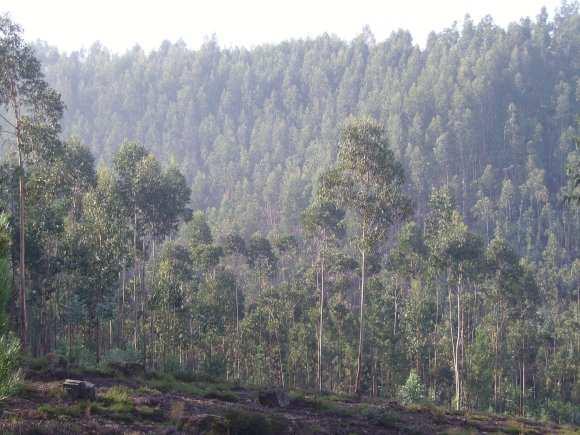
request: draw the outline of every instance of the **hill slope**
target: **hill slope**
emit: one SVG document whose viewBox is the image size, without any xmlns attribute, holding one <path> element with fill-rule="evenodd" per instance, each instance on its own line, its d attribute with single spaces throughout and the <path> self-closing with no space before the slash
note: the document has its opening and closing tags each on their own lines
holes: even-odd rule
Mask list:
<svg viewBox="0 0 580 435">
<path fill-rule="evenodd" d="M 535 20 L 525 19 L 504 29 L 495 25 L 489 16 L 477 24 L 468 19 L 461 25 L 431 35 L 424 50 L 415 45 L 410 34 L 401 30 L 380 43 L 367 31 L 349 43 L 329 36 L 246 49 L 222 49 L 212 40 L 198 50 L 190 50 L 181 43 L 164 42 L 158 50 L 147 54 L 138 47 L 122 55 L 113 55 L 98 43 L 86 52 L 65 54 L 40 44 L 38 48 L 49 82 L 61 92 L 68 109 L 64 121 L 64 134 L 77 136 L 106 162 L 125 139 L 139 141 L 165 160 L 175 160 L 193 185 L 193 208 L 210 210 L 211 221 L 223 234 L 235 227 L 249 235 L 256 231 L 298 232 L 299 214 L 308 203 L 316 174 L 334 160 L 339 127 L 350 114 L 370 114 L 387 127 L 392 149 L 405 166 L 409 188 L 417 205 L 417 216 L 422 217 L 431 187 L 447 183 L 454 187 L 461 210 L 471 224 L 493 235 L 494 223 L 476 204 L 488 197 L 492 209 L 505 209 L 511 189 L 516 192 L 512 202 L 522 202 L 523 211 L 505 216 L 514 240 L 529 254 L 539 254 L 547 240 L 543 230 L 517 234 L 527 209 L 532 209 L 530 227 L 534 227 L 544 202 L 559 209 L 557 195 L 565 181 L 564 168 L 572 150 L 579 108 L 580 21 L 577 3 L 564 4 L 551 19 L 544 10 Z M 521 240 L 529 236 L 532 241 L 525 248 Z"/>
<path fill-rule="evenodd" d="M 5 404 L 0 420 L 1 433 L 70 434 L 150 434 L 332 434 L 401 434 L 518 433 L 535 434 L 580 433 L 571 427 L 535 422 L 530 420 L 482 414 L 449 413 L 434 407 L 420 407 L 405 408 L 397 403 L 383 400 L 361 401 L 353 397 L 317 396 L 293 392 L 289 406 L 282 408 L 273 408 L 261 405 L 258 398 L 260 391 L 226 384 L 175 381 L 172 377 L 118 378 L 99 373 L 61 373 L 29 373 L 29 378 L 19 396 L 11 399 Z M 62 392 L 62 381 L 67 377 L 76 375 L 94 382 L 97 387 L 97 400 L 93 402 L 74 402 L 65 398 Z"/>
</svg>

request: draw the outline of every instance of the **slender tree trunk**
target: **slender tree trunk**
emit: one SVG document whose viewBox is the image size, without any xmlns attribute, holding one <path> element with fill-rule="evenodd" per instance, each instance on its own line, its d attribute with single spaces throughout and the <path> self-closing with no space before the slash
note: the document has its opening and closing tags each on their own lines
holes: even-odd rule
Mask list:
<svg viewBox="0 0 580 435">
<path fill-rule="evenodd" d="M 364 327 L 364 302 L 365 280 L 365 249 L 363 248 L 361 252 L 362 256 L 361 279 L 360 313 L 359 326 L 359 341 L 357 363 L 357 368 L 355 384 L 355 393 L 360 393 L 360 389 L 362 370 L 362 360 Z M 364 242 L 364 229 L 362 239 Z"/>
<path fill-rule="evenodd" d="M 318 387 L 320 393 L 322 390 L 322 351 L 323 329 L 323 318 L 324 296 L 324 282 L 325 275 L 324 253 L 321 257 L 321 289 L 320 312 L 319 340 L 318 357 L 318 380 L 319 384 Z"/>
<path fill-rule="evenodd" d="M 139 274 L 139 270 L 137 258 L 137 213 L 135 209 L 134 214 L 134 228 L 133 237 L 134 259 L 133 288 L 133 299 L 134 321 L 133 342 L 134 351 L 137 352 L 138 348 L 138 313 L 137 290 L 137 278 Z"/>
<path fill-rule="evenodd" d="M 452 353 L 453 366 L 455 389 L 455 407 L 458 411 L 460 408 L 460 388 L 459 365 L 459 336 L 460 332 L 459 317 L 459 307 L 457 307 L 458 318 L 457 329 L 457 337 L 456 337 L 453 329 L 452 308 L 452 292 L 450 287 L 448 290 L 448 295 L 449 307 L 448 311 L 449 315 L 449 323 Z"/>
<path fill-rule="evenodd" d="M 240 341 L 239 320 L 239 301 L 238 290 L 237 279 L 234 285 L 235 287 L 235 298 L 236 314 L 235 318 L 236 324 L 236 378 L 239 382 L 240 376 Z"/>
<path fill-rule="evenodd" d="M 18 94 L 15 82 L 11 80 L 10 85 L 10 96 L 15 118 L 15 126 L 16 145 L 18 153 L 19 177 L 19 224 L 20 228 L 19 239 L 19 294 L 20 316 L 20 325 L 21 345 L 23 350 L 27 351 L 28 328 L 28 324 L 26 298 L 26 284 L 25 280 L 26 276 L 25 238 L 26 234 L 25 197 L 25 184 L 24 161 L 22 153 L 21 120 L 20 122 L 20 105 L 18 99 Z"/>
<path fill-rule="evenodd" d="M 26 268 L 25 245 L 26 224 L 25 215 L 25 189 L 24 164 L 21 149 L 19 127 L 19 121 L 17 121 L 17 141 L 19 160 L 19 224 L 20 228 L 19 239 L 19 291 L 21 334 L 21 343 L 23 351 L 27 351 L 28 325 L 26 295 L 26 284 L 25 282 L 26 276 L 25 272 Z"/>
<path fill-rule="evenodd" d="M 275 334 L 278 347 L 279 370 L 280 380 L 282 388 L 283 389 L 287 388 L 286 387 L 283 363 L 281 347 L 281 343 L 279 337 L 277 329 Z"/>
<path fill-rule="evenodd" d="M 95 314 L 95 322 L 94 326 L 95 330 L 94 332 L 95 334 L 96 354 L 96 361 L 98 365 L 100 362 L 100 324 L 99 320 L 98 315 Z"/>
</svg>

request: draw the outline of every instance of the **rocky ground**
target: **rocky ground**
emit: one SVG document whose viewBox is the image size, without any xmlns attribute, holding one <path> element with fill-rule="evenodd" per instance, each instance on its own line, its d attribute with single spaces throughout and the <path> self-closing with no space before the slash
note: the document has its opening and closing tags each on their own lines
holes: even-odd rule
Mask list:
<svg viewBox="0 0 580 435">
<path fill-rule="evenodd" d="M 455 413 L 429 406 L 404 407 L 395 402 L 380 400 L 360 400 L 352 397 L 328 395 L 318 396 L 306 393 L 272 394 L 255 389 L 228 384 L 210 383 L 158 375 L 131 376 L 126 373 L 71 372 L 61 371 L 28 371 L 21 392 L 0 405 L 0 434 L 217 434 L 463 434 L 505 433 L 510 434 L 580 434 L 580 429 L 571 427 L 516 418 L 475 413 Z M 96 401 L 73 400 L 63 393 L 63 381 L 68 378 L 83 379 L 96 385 Z"/>
</svg>

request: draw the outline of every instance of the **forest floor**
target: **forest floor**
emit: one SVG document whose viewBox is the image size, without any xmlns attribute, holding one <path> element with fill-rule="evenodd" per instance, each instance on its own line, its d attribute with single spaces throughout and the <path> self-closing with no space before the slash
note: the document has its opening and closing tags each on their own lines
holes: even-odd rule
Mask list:
<svg viewBox="0 0 580 435">
<path fill-rule="evenodd" d="M 395 402 L 331 395 L 316 395 L 303 392 L 290 392 L 288 405 L 284 407 L 267 407 L 260 404 L 258 389 L 218 383 L 178 380 L 172 377 L 157 375 L 133 377 L 100 372 L 34 371 L 29 370 L 19 393 L 0 405 L 0 434 L 215 434 L 417 434 L 580 434 L 580 428 L 576 428 L 512 417 L 475 413 L 450 412 L 433 406 L 420 406 L 404 407 Z M 81 379 L 95 384 L 97 393 L 94 401 L 72 401 L 63 394 L 63 381 L 68 378 Z"/>
</svg>

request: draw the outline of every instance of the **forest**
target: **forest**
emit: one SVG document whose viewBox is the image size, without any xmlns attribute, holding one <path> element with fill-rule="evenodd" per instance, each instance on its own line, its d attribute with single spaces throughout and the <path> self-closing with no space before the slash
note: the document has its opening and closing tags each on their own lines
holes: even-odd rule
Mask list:
<svg viewBox="0 0 580 435">
<path fill-rule="evenodd" d="M 402 29 L 379 42 L 367 27 L 351 42 L 327 35 L 252 48 L 221 48 L 214 37 L 194 51 L 181 42 L 165 42 L 149 53 L 137 47 L 118 55 L 97 43 L 87 50 L 65 53 L 41 41 L 29 43 L 9 16 L 0 16 L 0 339 L 0 398 L 8 396 L 18 382 L 18 353 L 35 359 L 55 355 L 82 367 L 100 367 L 112 362 L 135 362 L 158 372 L 196 375 L 228 382 L 398 399 L 404 403 L 427 402 L 457 410 L 472 409 L 580 425 L 580 15 L 578 2 L 564 1 L 551 16 L 545 9 L 503 29 L 488 16 L 476 23 L 470 17 L 430 36 L 422 48 Z"/>
</svg>

